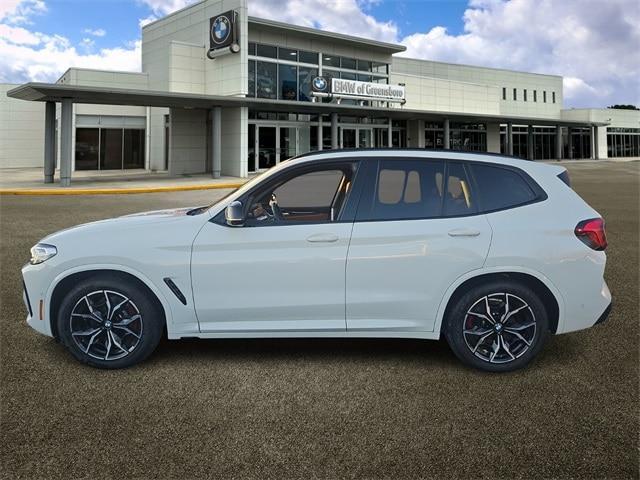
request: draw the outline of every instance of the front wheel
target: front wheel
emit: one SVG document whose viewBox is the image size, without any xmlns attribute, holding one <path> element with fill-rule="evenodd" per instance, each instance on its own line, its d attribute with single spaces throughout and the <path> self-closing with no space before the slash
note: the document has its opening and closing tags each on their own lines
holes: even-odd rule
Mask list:
<svg viewBox="0 0 640 480">
<path fill-rule="evenodd" d="M 81 282 L 69 291 L 63 300 L 58 313 L 58 332 L 62 342 L 77 360 L 95 367 L 108 369 L 125 368 L 140 362 L 153 352 L 160 340 L 164 324 L 164 317 L 147 292 L 132 282 L 127 282 L 119 278 L 106 275 L 93 277 Z"/>
<path fill-rule="evenodd" d="M 485 371 L 500 372 L 516 370 L 525 366 L 540 352 L 549 334 L 548 319 L 544 305 L 536 294 L 526 286 L 500 281 L 478 286 L 473 288 L 463 295 L 450 310 L 445 321 L 445 335 L 450 346 L 458 358 L 468 365 Z"/>
</svg>

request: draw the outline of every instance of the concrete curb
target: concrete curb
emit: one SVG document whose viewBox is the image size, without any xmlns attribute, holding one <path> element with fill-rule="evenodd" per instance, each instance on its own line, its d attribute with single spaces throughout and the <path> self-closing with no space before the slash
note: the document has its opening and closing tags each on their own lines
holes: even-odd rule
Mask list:
<svg viewBox="0 0 640 480">
<path fill-rule="evenodd" d="M 65 188 L 49 189 L 45 188 L 39 189 L 0 189 L 0 195 L 31 195 L 36 196 L 59 195 L 92 195 L 115 194 L 132 194 L 155 193 L 218 189 L 229 189 L 241 187 L 245 182 L 238 182 L 236 183 L 227 183 L 196 185 L 170 186 L 146 187 L 118 188 Z"/>
</svg>

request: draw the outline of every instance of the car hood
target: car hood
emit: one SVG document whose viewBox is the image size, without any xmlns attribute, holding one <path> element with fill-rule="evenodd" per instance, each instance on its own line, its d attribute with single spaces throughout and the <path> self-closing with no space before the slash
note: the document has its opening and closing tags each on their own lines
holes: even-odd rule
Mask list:
<svg viewBox="0 0 640 480">
<path fill-rule="evenodd" d="M 94 239 L 102 235 L 125 235 L 135 233 L 142 235 L 146 234 L 143 230 L 147 229 L 149 233 L 160 228 L 167 228 L 174 232 L 186 224 L 201 224 L 209 218 L 206 210 L 199 207 L 182 208 L 158 210 L 138 213 L 77 225 L 54 233 L 41 240 L 42 243 L 50 243 L 54 245 L 71 237 L 90 237 Z M 200 209 L 197 214 L 188 214 L 192 211 Z"/>
</svg>

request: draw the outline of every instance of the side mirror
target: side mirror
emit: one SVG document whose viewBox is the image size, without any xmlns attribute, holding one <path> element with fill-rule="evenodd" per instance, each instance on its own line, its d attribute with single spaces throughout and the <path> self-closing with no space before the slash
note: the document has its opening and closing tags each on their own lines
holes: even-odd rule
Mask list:
<svg viewBox="0 0 640 480">
<path fill-rule="evenodd" d="M 245 221 L 243 213 L 243 204 L 239 201 L 233 201 L 226 207 L 225 212 L 225 218 L 227 225 L 232 226 L 243 226 Z"/>
</svg>

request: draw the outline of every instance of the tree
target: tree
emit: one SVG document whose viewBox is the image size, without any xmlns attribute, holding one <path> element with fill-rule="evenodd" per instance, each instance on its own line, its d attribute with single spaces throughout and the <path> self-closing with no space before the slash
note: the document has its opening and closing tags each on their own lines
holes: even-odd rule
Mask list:
<svg viewBox="0 0 640 480">
<path fill-rule="evenodd" d="M 621 104 L 617 104 L 608 107 L 609 109 L 613 109 L 632 110 L 640 110 L 640 108 L 637 107 L 633 105 Z"/>
</svg>

